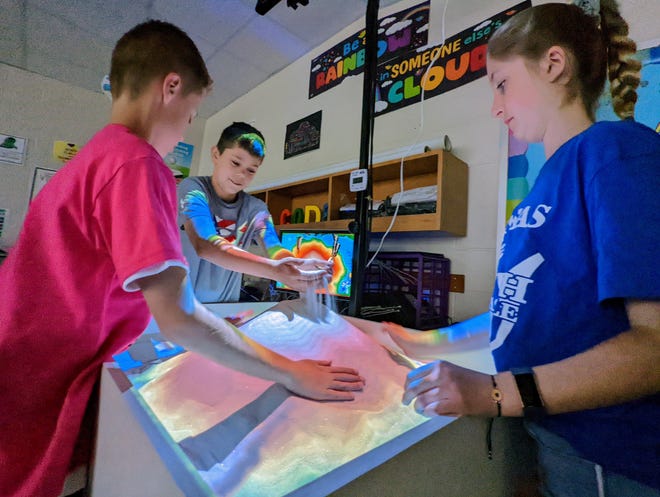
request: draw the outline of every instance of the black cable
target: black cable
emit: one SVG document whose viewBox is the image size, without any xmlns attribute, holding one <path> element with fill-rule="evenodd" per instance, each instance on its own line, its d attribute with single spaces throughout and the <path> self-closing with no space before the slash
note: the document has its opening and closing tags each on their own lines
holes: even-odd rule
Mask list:
<svg viewBox="0 0 660 497">
<path fill-rule="evenodd" d="M 493 459 L 492 438 L 492 431 L 494 420 L 494 418 L 489 418 L 488 423 L 487 434 L 486 439 L 487 447 L 488 459 L 491 460 Z"/>
</svg>

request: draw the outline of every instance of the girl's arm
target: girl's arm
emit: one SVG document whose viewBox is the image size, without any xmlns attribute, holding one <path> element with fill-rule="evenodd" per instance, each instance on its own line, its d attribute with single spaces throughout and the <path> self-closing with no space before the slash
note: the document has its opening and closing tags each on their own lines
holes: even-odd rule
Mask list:
<svg viewBox="0 0 660 497">
<path fill-rule="evenodd" d="M 660 392 L 660 369 L 657 364 L 660 353 L 660 300 L 631 300 L 626 303 L 630 329 L 584 352 L 560 361 L 533 368 L 539 392 L 548 413 L 552 414 L 597 408 L 621 403 Z M 420 367 L 409 374 L 404 395 L 404 402 L 408 403 L 415 399 L 416 409 L 427 414 L 460 415 L 481 415 L 492 416 L 496 414 L 496 404 L 492 399 L 493 386 L 490 376 L 441 361 Z M 513 375 L 509 372 L 502 372 L 494 376 L 498 388 L 501 392 L 501 404 L 502 416 L 522 416 L 522 403 Z"/>
<path fill-rule="evenodd" d="M 346 316 L 342 317 L 348 321 L 380 344 L 393 351 L 421 361 L 435 360 L 441 358 L 444 354 L 488 347 L 489 343 L 490 319 L 490 313 L 485 313 L 459 323 L 443 328 L 423 331 L 407 328 L 397 324 L 388 322 L 377 322 Z"/>
</svg>

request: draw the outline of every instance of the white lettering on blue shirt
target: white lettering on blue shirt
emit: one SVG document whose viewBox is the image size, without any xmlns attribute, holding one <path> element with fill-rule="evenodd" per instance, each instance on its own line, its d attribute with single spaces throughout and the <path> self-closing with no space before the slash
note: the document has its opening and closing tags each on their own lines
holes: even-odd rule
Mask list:
<svg viewBox="0 0 660 497">
<path fill-rule="evenodd" d="M 507 224 L 508 229 L 511 230 L 519 228 L 537 228 L 543 225 L 546 220 L 546 216 L 553 207 L 543 204 L 537 205 L 532 212 L 530 205 L 517 210 L 512 215 Z"/>
<path fill-rule="evenodd" d="M 530 284 L 534 282 L 532 278 L 533 274 L 544 261 L 543 256 L 538 253 L 529 257 L 506 272 L 497 274 L 497 285 L 498 291 L 497 296 L 491 299 L 491 311 L 493 318 L 500 318 L 500 323 L 494 339 L 491 343 L 491 349 L 494 350 L 502 345 L 510 333 L 517 321 L 519 312 L 522 306 L 526 304 L 525 295 Z"/>
</svg>

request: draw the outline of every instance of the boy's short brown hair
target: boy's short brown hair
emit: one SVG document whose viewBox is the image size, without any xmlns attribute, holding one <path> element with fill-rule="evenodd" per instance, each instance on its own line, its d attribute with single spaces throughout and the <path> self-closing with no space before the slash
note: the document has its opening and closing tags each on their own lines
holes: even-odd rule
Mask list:
<svg viewBox="0 0 660 497">
<path fill-rule="evenodd" d="M 125 91 L 129 91 L 132 99 L 138 97 L 150 82 L 159 77 L 164 77 L 171 72 L 177 73 L 182 77 L 184 94 L 203 91 L 211 87 L 213 82 L 199 51 L 188 35 L 175 25 L 160 20 L 150 20 L 136 26 L 122 36 L 114 48 L 111 61 L 110 80 L 112 97 L 116 98 Z"/>
<path fill-rule="evenodd" d="M 224 129 L 217 143 L 217 148 L 221 154 L 225 149 L 239 146 L 254 156 L 263 159 L 265 154 L 265 139 L 262 133 L 250 124 L 243 122 L 234 122 Z"/>
</svg>

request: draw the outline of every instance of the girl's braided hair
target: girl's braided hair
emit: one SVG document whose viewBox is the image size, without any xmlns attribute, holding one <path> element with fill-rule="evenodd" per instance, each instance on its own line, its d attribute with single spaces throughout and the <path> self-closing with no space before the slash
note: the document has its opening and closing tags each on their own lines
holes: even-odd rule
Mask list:
<svg viewBox="0 0 660 497">
<path fill-rule="evenodd" d="M 489 57 L 502 60 L 519 55 L 529 60 L 538 60 L 552 45 L 562 46 L 569 54 L 569 64 L 573 67 L 567 87 L 569 100 L 580 97 L 589 115 L 593 120 L 599 97 L 603 92 L 606 75 L 609 79 L 613 109 L 620 118 L 633 117 L 640 77 L 641 63 L 630 57 L 636 50 L 636 43 L 628 37 L 628 23 L 621 17 L 616 0 L 600 0 L 600 16 L 590 16 L 577 6 L 560 3 L 543 4 L 521 11 L 496 30 L 488 44 Z"/>
</svg>

